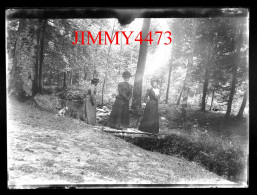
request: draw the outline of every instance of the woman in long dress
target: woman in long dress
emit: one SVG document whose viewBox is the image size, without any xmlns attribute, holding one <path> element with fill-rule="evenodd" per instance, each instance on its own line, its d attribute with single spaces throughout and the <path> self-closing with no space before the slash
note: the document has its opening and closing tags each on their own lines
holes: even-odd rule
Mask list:
<svg viewBox="0 0 257 195">
<path fill-rule="evenodd" d="M 144 109 L 145 106 L 143 117 L 139 126 L 139 130 L 151 133 L 158 134 L 159 132 L 159 119 L 158 106 L 159 94 L 159 90 L 157 87 L 158 80 L 156 79 L 152 79 L 151 82 L 151 88 L 147 90 L 144 100 L 144 102 L 142 105 Z M 149 97 L 149 100 L 146 105 L 146 102 L 148 97 Z"/>
<path fill-rule="evenodd" d="M 119 93 L 116 97 L 116 99 L 112 108 L 112 110 L 110 116 L 108 120 L 108 124 L 107 125 L 112 128 L 119 129 L 121 129 L 120 130 L 128 127 L 129 125 L 129 100 L 131 99 L 132 95 L 132 85 L 129 84 L 129 81 L 131 76 L 130 72 L 126 71 L 125 71 L 122 76 L 124 78 L 124 82 L 120 82 L 118 85 L 118 93 Z"/>
<path fill-rule="evenodd" d="M 96 124 L 96 87 L 99 81 L 99 79 L 95 78 L 91 80 L 91 84 L 88 89 L 86 95 L 86 97 L 84 101 L 84 119 L 87 124 L 94 125 Z"/>
</svg>

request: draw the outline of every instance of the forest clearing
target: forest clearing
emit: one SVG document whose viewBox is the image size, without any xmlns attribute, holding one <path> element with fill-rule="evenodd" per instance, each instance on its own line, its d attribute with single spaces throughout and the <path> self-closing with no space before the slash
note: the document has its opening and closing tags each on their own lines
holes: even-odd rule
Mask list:
<svg viewBox="0 0 257 195">
<path fill-rule="evenodd" d="M 69 10 L 63 10 L 66 16 L 58 18 L 51 16 L 52 12 L 47 9 L 14 9 L 6 10 L 6 66 L 8 165 L 8 184 L 10 188 L 36 188 L 42 184 L 47 187 L 57 184 L 97 184 L 150 184 L 182 184 L 186 187 L 227 187 L 248 187 L 249 141 L 249 103 L 248 99 L 249 87 L 248 71 L 249 65 L 249 10 L 241 8 L 214 9 L 219 17 L 202 17 L 200 12 L 188 9 L 195 13 L 197 17 L 173 17 L 157 18 L 128 16 L 132 11 L 123 9 L 124 17 L 91 18 L 69 17 Z M 89 13 L 91 8 L 85 8 Z M 42 13 L 49 16 L 42 17 Z"/>
<path fill-rule="evenodd" d="M 196 184 L 200 184 L 224 186 L 241 186 L 212 173 L 196 163 L 187 161 L 185 159 L 148 151 L 129 143 L 122 139 L 106 133 L 101 130 L 100 126 L 93 127 L 84 123 L 80 123 L 75 119 L 64 117 L 57 117 L 52 113 L 36 109 L 27 105 L 21 104 L 15 100 L 9 100 L 9 107 L 10 111 L 8 121 L 10 125 L 8 129 L 8 175 L 10 188 L 15 188 L 24 186 L 28 188 L 58 184 L 136 184 Z"/>
</svg>

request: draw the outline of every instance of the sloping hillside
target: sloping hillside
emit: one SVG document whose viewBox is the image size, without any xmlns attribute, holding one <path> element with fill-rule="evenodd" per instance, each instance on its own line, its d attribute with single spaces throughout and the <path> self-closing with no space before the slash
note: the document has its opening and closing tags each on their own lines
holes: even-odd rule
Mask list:
<svg viewBox="0 0 257 195">
<path fill-rule="evenodd" d="M 47 112 L 36 109 L 24 104 L 21 104 L 9 98 L 8 107 L 8 126 L 7 130 L 8 158 L 8 183 L 10 188 L 16 188 L 22 185 L 77 184 L 234 184 L 206 170 L 201 166 L 183 159 L 158 153 L 147 151 L 110 134 L 101 131 L 101 127 L 93 127 L 77 120 L 65 117 L 58 117 L 52 113 Z"/>
</svg>

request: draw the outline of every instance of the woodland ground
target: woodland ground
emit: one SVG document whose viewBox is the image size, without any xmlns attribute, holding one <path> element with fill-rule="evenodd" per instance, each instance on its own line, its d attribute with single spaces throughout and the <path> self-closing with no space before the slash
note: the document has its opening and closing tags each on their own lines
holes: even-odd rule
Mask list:
<svg viewBox="0 0 257 195">
<path fill-rule="evenodd" d="M 195 162 L 169 155 L 162 154 L 145 150 L 110 134 L 103 132 L 100 126 L 91 126 L 72 118 L 64 117 L 58 117 L 52 113 L 40 110 L 18 102 L 8 97 L 7 118 L 8 123 L 7 130 L 8 164 L 8 182 L 9 188 L 17 188 L 28 185 L 27 187 L 32 188 L 38 185 L 65 184 L 204 184 L 214 185 L 223 186 L 222 184 L 232 185 L 234 187 L 240 186 L 221 177 L 207 170 Z"/>
</svg>

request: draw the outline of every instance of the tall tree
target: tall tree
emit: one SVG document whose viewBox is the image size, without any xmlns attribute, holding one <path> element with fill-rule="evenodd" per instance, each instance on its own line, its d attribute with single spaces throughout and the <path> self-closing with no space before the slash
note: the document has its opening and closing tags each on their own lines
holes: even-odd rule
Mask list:
<svg viewBox="0 0 257 195">
<path fill-rule="evenodd" d="M 204 111 L 205 111 L 206 101 L 206 96 L 208 88 L 209 81 L 210 75 L 210 66 L 209 62 L 210 63 L 211 47 L 210 45 L 210 47 L 209 52 L 206 64 L 204 71 L 205 73 L 203 87 L 202 101 L 201 106 L 201 110 Z"/>
<path fill-rule="evenodd" d="M 42 81 L 43 81 L 42 75 L 43 75 L 42 73 L 43 69 L 44 53 L 44 46 L 45 34 L 45 30 L 47 22 L 47 19 L 45 19 L 39 23 L 43 24 L 42 25 L 40 29 L 41 30 L 40 37 L 40 45 L 39 62 L 39 69 L 38 80 L 39 78 L 38 85 L 38 89 L 40 93 L 43 93 Z"/>
<path fill-rule="evenodd" d="M 143 79 L 145 66 L 146 59 L 148 47 L 148 42 L 146 41 L 143 41 L 143 42 L 140 46 L 138 59 L 136 72 L 134 82 L 133 95 L 132 104 L 131 108 L 135 110 L 140 109 L 141 107 L 142 88 Z M 142 31 L 142 39 L 144 40 L 149 32 L 151 18 L 144 18 L 143 22 Z"/>
<path fill-rule="evenodd" d="M 183 99 L 182 103 L 184 107 L 187 107 L 187 102 L 190 89 L 189 84 L 190 86 L 191 75 L 191 71 L 193 64 L 193 58 L 195 54 L 195 47 L 196 37 L 196 33 L 198 26 L 198 24 L 197 19 L 191 19 L 192 21 L 190 30 L 191 29 L 192 29 L 190 39 L 190 49 L 188 59 L 187 69 L 186 76 L 184 84 Z"/>
<path fill-rule="evenodd" d="M 213 104 L 213 103 L 215 91 L 215 88 L 213 88 L 212 93 L 211 104 L 209 110 L 210 112 Z"/>
<path fill-rule="evenodd" d="M 243 98 L 242 103 L 238 112 L 237 117 L 238 118 L 242 118 L 244 110 L 246 105 L 247 99 L 247 91 L 245 91 Z"/>
<path fill-rule="evenodd" d="M 104 103 L 104 92 L 107 78 L 108 68 L 109 62 L 109 58 L 111 49 L 111 45 L 112 45 L 111 43 L 108 49 L 108 52 L 106 58 L 105 74 L 103 83 L 102 88 L 102 107 Z M 113 27 L 112 31 L 111 36 L 112 37 L 114 33 L 115 24 L 115 20 L 114 19 Z"/>
<path fill-rule="evenodd" d="M 66 89 L 67 88 L 66 79 L 66 75 L 67 75 L 65 71 L 63 73 L 63 89 Z"/>
<path fill-rule="evenodd" d="M 181 100 L 182 95 L 185 89 L 185 85 L 188 73 L 187 75 L 187 71 L 186 73 L 186 76 L 185 76 L 182 88 L 179 94 L 179 97 L 178 97 L 176 105 L 179 105 Z M 187 70 L 188 70 L 188 69 L 187 68 Z"/>
<path fill-rule="evenodd" d="M 166 93 L 165 104 L 168 104 L 169 95 L 170 83 L 171 78 L 172 66 L 172 60 L 173 60 L 171 56 L 170 62 L 169 71 L 168 80 L 167 89 Z"/>
<path fill-rule="evenodd" d="M 227 108 L 226 115 L 225 113 L 225 118 L 228 118 L 230 115 L 231 111 L 232 103 L 236 89 L 237 79 L 238 66 L 238 62 L 240 62 L 240 51 L 242 44 L 243 37 L 241 29 L 239 29 L 237 36 L 234 38 L 237 38 L 236 49 L 236 51 L 234 53 L 235 56 L 233 56 L 235 60 L 233 65 L 232 72 L 231 88 L 230 92 L 229 97 Z"/>
<path fill-rule="evenodd" d="M 23 90 L 22 83 L 23 83 L 21 75 L 22 68 L 19 65 L 19 59 L 22 43 L 22 33 L 26 27 L 26 23 L 24 19 L 20 19 L 22 20 L 18 20 L 18 29 L 16 35 L 15 42 L 13 50 L 13 57 L 12 55 L 13 61 L 12 68 L 10 74 L 10 84 L 9 88 L 13 90 L 15 95 L 16 93 L 18 97 L 19 96 L 22 94 L 23 94 Z"/>
<path fill-rule="evenodd" d="M 39 62 L 38 57 L 39 59 L 40 45 L 40 22 L 39 22 L 36 34 L 37 39 L 36 52 L 36 57 L 34 65 L 34 77 L 32 81 L 32 95 L 33 97 L 38 93 L 39 89 L 39 80 L 38 76 L 39 70 L 38 72 L 39 66 Z"/>
</svg>

